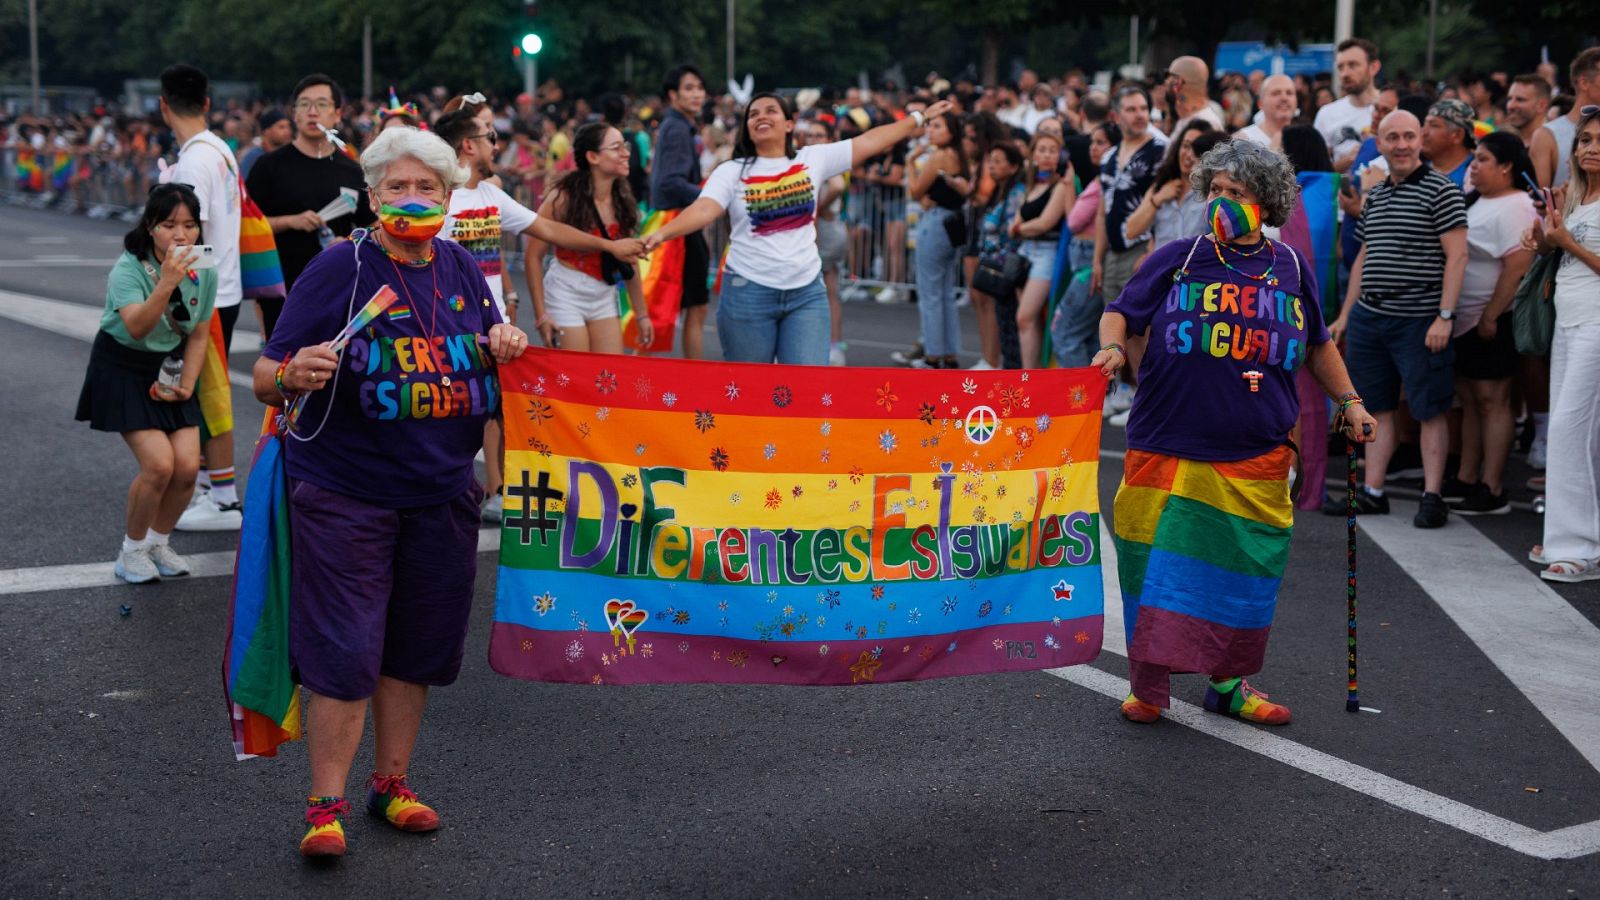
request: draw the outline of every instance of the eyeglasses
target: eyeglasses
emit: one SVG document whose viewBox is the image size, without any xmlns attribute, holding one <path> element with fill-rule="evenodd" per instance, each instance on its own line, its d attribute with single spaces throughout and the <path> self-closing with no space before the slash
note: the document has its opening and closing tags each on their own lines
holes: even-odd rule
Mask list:
<svg viewBox="0 0 1600 900">
<path fill-rule="evenodd" d="M 174 289 L 168 299 L 167 315 L 176 323 L 186 323 L 190 320 L 191 315 L 182 298 L 179 289 Z"/>
<path fill-rule="evenodd" d="M 318 99 L 314 100 L 300 100 L 295 102 L 293 107 L 296 111 L 303 112 L 309 111 L 314 109 L 319 112 L 329 112 L 336 108 L 335 104 L 332 100 L 326 99 Z"/>
<path fill-rule="evenodd" d="M 616 142 L 616 143 L 605 145 L 598 148 L 601 153 L 607 152 L 620 153 L 624 155 L 628 155 L 632 152 L 626 142 Z"/>
<path fill-rule="evenodd" d="M 497 132 L 491 130 L 484 133 L 472 136 L 475 139 L 482 139 L 486 140 L 493 145 L 497 145 L 499 141 L 499 136 Z"/>
</svg>

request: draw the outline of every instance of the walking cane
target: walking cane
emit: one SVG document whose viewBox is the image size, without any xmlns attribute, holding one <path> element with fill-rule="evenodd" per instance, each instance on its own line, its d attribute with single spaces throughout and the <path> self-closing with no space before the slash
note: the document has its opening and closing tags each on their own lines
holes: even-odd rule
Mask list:
<svg viewBox="0 0 1600 900">
<path fill-rule="evenodd" d="M 1360 711 L 1357 674 L 1357 574 L 1356 505 L 1357 475 L 1356 442 L 1346 430 L 1347 453 L 1347 593 L 1348 691 L 1346 705 L 1347 712 L 1355 713 Z M 1364 434 L 1371 434 L 1371 427 L 1369 423 L 1363 427 Z"/>
</svg>

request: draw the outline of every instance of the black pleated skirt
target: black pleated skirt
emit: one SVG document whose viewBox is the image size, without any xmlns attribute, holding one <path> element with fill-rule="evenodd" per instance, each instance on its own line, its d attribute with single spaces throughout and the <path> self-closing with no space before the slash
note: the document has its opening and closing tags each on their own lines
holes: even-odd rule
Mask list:
<svg viewBox="0 0 1600 900">
<path fill-rule="evenodd" d="M 181 403 L 160 402 L 150 398 L 149 389 L 157 380 L 162 362 L 169 354 L 126 347 L 102 330 L 95 339 L 76 411 L 76 420 L 89 422 L 92 429 L 117 433 L 152 429 L 170 433 L 184 428 L 200 426 L 202 419 L 198 401 L 194 396 Z"/>
</svg>

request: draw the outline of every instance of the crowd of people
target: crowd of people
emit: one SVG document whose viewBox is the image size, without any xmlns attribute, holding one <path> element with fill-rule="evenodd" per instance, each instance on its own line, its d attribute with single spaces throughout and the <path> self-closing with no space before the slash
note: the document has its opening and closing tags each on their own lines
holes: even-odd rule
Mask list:
<svg viewBox="0 0 1600 900">
<path fill-rule="evenodd" d="M 1417 527 L 1508 510 L 1505 468 L 1523 418 L 1547 501 L 1543 542 L 1528 554 L 1550 581 L 1600 579 L 1600 48 L 1576 56 L 1562 84 L 1552 70 L 1469 78 L 1443 88 L 1383 78 L 1380 49 L 1360 37 L 1340 43 L 1330 80 L 1235 72 L 1215 79 L 1203 59 L 1180 56 L 1154 79 L 1091 87 L 1081 73 L 986 87 L 932 76 L 921 87 L 712 98 L 692 65 L 666 72 L 658 98 L 567 98 L 554 82 L 503 103 L 477 92 L 354 101 L 327 75 L 304 76 L 280 106 L 213 108 L 203 72 L 178 64 L 163 72 L 158 125 L 106 115 L 6 124 L 20 189 L 82 205 L 103 170 L 137 213 L 111 277 L 77 417 L 125 439 L 137 463 L 116 574 L 133 583 L 186 574 L 170 532 L 240 528 L 231 428 L 199 402 L 207 353 L 226 354 L 239 313 L 251 299 L 265 342 L 253 385 L 263 403 L 298 409 L 285 457 L 295 522 L 290 654 L 308 692 L 312 773 L 302 853 L 341 855 L 344 789 L 371 701 L 377 742 L 368 809 L 405 831 L 438 827 L 405 776 L 429 686 L 451 683 L 460 669 L 480 516 L 497 520 L 503 449 L 492 370 L 537 340 L 572 352 L 624 350 L 619 286 L 643 300 L 637 261 L 667 246 L 681 270 L 681 353 L 698 359 L 714 283 L 722 357 L 737 362 L 843 365 L 841 274 L 883 265 L 881 302 L 916 301 L 918 335 L 896 361 L 918 369 L 963 367 L 962 303 L 975 313 L 979 369 L 1093 365 L 1116 381 L 1105 412 L 1129 434 L 1116 518 L 1134 685 L 1122 714 L 1139 723 L 1160 718 L 1174 670 L 1210 673 L 1207 709 L 1268 725 L 1291 717 L 1242 679 L 1260 669 L 1293 519 L 1288 485 L 1301 470 L 1301 507 L 1347 513 L 1320 490 L 1330 414 L 1346 439 L 1366 445 L 1366 477 L 1349 514 L 1387 514 L 1386 484 L 1409 446 L 1423 473 Z M 345 347 L 322 344 L 380 287 L 404 299 Z M 352 597 L 348 548 L 360 545 L 370 571 Z M 525 250 L 526 313 L 506 255 Z M 251 237 L 270 233 L 277 257 L 269 274 Z M 637 347 L 653 345 L 650 316 L 639 314 Z M 1197 565 L 1218 573 L 1207 586 L 1189 584 Z M 481 448 L 487 482 L 472 472 Z"/>
</svg>

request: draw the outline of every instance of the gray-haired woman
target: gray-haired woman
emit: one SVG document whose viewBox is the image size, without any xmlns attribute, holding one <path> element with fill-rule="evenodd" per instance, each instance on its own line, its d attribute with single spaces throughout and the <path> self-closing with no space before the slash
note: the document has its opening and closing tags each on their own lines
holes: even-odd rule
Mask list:
<svg viewBox="0 0 1600 900">
<path fill-rule="evenodd" d="M 383 132 L 363 154 L 362 167 L 381 230 L 361 232 L 315 256 L 296 282 L 253 375 L 256 397 L 273 407 L 310 393 L 286 447 L 293 560 L 289 622 L 289 659 L 310 697 L 305 720 L 312 782 L 300 852 L 307 856 L 342 856 L 346 782 L 371 701 L 377 765 L 368 783 L 367 809 L 403 831 L 430 831 L 439 818 L 408 786 L 406 772 L 430 686 L 450 684 L 460 669 L 474 583 L 481 490 L 472 467 L 486 421 L 499 413 L 501 395 L 494 366 L 520 355 L 528 343 L 523 331 L 501 322 L 488 285 L 471 255 L 453 241 L 433 239 L 443 222 L 450 192 L 467 177 L 450 145 L 431 133 L 400 127 Z M 399 298 L 337 353 L 325 344 L 385 285 Z"/>
<path fill-rule="evenodd" d="M 1148 336 L 1128 426 L 1124 477 L 1113 508 L 1132 688 L 1121 713 L 1133 722 L 1154 722 L 1170 701 L 1170 673 L 1199 672 L 1211 675 L 1203 706 L 1208 710 L 1262 724 L 1286 724 L 1291 712 L 1242 680 L 1261 669 L 1293 523 L 1289 476 L 1295 455 L 1291 435 L 1300 414 L 1294 375 L 1306 365 L 1321 386 L 1339 401 L 1347 433 L 1361 442 L 1373 440 L 1376 424 L 1361 404 L 1322 320 L 1315 281 L 1307 264 L 1288 245 L 1263 237 L 1261 225 L 1282 225 L 1299 197 L 1294 172 L 1284 156 L 1246 141 L 1219 145 L 1202 157 L 1192 176 L 1193 189 L 1206 199 L 1211 234 L 1171 242 L 1153 252 L 1100 320 L 1101 349 L 1092 362 L 1109 378 L 1125 363 L 1124 342 L 1131 336 Z"/>
</svg>

